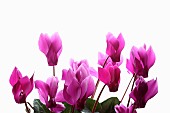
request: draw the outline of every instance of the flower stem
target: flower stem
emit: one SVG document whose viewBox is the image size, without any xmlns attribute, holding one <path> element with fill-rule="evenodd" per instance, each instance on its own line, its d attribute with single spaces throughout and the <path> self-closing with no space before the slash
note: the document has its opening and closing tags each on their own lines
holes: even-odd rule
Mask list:
<svg viewBox="0 0 170 113">
<path fill-rule="evenodd" d="M 97 88 L 99 84 L 100 80 L 98 79 L 96 83 L 94 92 L 91 97 L 93 99 L 95 95 Z M 108 56 L 105 61 L 103 65 L 103 69 L 104 68 L 106 64 L 109 57 L 110 56 Z"/>
<path fill-rule="evenodd" d="M 72 106 L 72 108 L 71 113 L 74 113 L 75 107 L 76 106 Z"/>
<path fill-rule="evenodd" d="M 55 76 L 55 66 L 53 66 L 53 76 Z"/>
<path fill-rule="evenodd" d="M 129 83 L 127 87 L 121 100 L 120 103 L 122 102 L 126 94 L 131 82 L 133 78 L 133 75 L 132 78 L 131 78 Z"/>
<path fill-rule="evenodd" d="M 136 74 L 133 75 L 134 78 L 133 83 L 131 89 L 132 92 L 134 85 L 136 78 Z M 130 96 L 128 100 L 127 106 L 128 108 L 130 101 Z"/>
<path fill-rule="evenodd" d="M 26 112 L 29 113 L 30 113 L 30 110 L 27 105 L 27 102 L 25 102 Z"/>
<path fill-rule="evenodd" d="M 34 107 L 28 102 L 27 103 L 34 111 Z"/>
<path fill-rule="evenodd" d="M 92 113 L 94 113 L 96 109 L 99 99 L 106 85 L 107 84 L 105 84 L 99 94 L 97 99 L 94 104 L 92 111 Z"/>
</svg>

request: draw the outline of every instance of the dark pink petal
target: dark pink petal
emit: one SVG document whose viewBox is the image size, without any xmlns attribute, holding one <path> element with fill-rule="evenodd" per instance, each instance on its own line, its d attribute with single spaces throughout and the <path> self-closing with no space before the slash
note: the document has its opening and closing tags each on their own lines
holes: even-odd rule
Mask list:
<svg viewBox="0 0 170 113">
<path fill-rule="evenodd" d="M 66 80 L 67 75 L 67 71 L 69 70 L 63 69 L 62 72 L 62 80 Z"/>
<path fill-rule="evenodd" d="M 110 73 L 106 70 L 108 69 L 98 67 L 98 72 L 99 76 L 98 74 L 99 80 L 101 80 L 103 83 L 108 84 L 109 84 L 111 80 L 111 78 Z"/>
<path fill-rule="evenodd" d="M 108 84 L 110 92 L 114 92 L 118 91 L 118 89 L 120 81 L 120 72 L 121 72 L 119 68 L 115 65 L 113 68 L 113 66 L 109 67 L 109 71 L 111 76 L 111 80 L 109 84 Z"/>
<path fill-rule="evenodd" d="M 13 70 L 13 71 L 10 77 L 9 81 L 12 86 L 14 86 L 21 77 L 22 79 L 22 74 L 21 73 L 17 68 L 16 66 Z"/>
<path fill-rule="evenodd" d="M 147 55 L 148 59 L 146 60 L 148 60 L 147 65 L 148 69 L 152 67 L 154 65 L 156 57 L 154 52 L 151 46 L 150 46 L 148 50 L 147 51 Z"/>
<path fill-rule="evenodd" d="M 49 36 L 46 34 L 42 34 L 41 32 L 38 43 L 40 51 L 44 53 L 46 55 L 48 53 L 50 45 L 51 45 L 51 42 Z"/>
<path fill-rule="evenodd" d="M 58 82 L 59 82 L 57 77 L 51 76 L 53 77 L 49 77 L 46 82 L 49 86 L 50 90 L 49 94 L 50 98 L 54 98 L 56 95 L 58 87 Z"/>
<path fill-rule="evenodd" d="M 148 90 L 145 95 L 145 102 L 146 102 L 153 97 L 158 93 L 158 86 L 157 79 L 155 80 L 153 79 L 147 82 L 148 88 Z"/>
<path fill-rule="evenodd" d="M 54 45 L 51 45 L 47 54 L 46 55 L 48 63 L 49 66 L 53 66 L 57 65 L 58 61 L 58 57 L 56 49 L 55 50 Z"/>
<path fill-rule="evenodd" d="M 21 103 L 25 103 L 26 101 L 26 94 L 23 92 L 22 87 L 19 81 L 13 86 L 13 87 L 12 91 L 14 96 L 14 98 L 17 104 L 18 102 L 20 104 Z"/>
<path fill-rule="evenodd" d="M 55 113 L 61 113 L 65 108 L 66 107 L 62 104 L 56 104 L 56 106 L 52 108 L 51 109 L 52 112 Z"/>
<path fill-rule="evenodd" d="M 115 108 L 116 113 L 137 113 L 135 109 L 133 112 L 133 105 L 132 105 L 129 107 L 127 107 L 122 104 L 118 105 L 116 105 Z"/>
<path fill-rule="evenodd" d="M 29 76 L 26 76 L 22 78 L 19 80 L 21 86 L 24 93 L 25 95 L 26 93 L 26 96 L 32 91 L 33 87 L 33 75 L 30 80 L 28 77 Z"/>
<path fill-rule="evenodd" d="M 38 92 L 41 98 L 42 97 L 41 99 L 40 97 L 41 101 L 41 102 L 46 103 L 48 103 L 48 100 L 49 88 L 48 84 L 47 84 L 44 82 L 40 80 L 36 80 L 35 83 L 35 88 L 39 89 L 38 90 Z M 43 99 L 43 100 L 42 101 L 42 99 Z"/>
</svg>

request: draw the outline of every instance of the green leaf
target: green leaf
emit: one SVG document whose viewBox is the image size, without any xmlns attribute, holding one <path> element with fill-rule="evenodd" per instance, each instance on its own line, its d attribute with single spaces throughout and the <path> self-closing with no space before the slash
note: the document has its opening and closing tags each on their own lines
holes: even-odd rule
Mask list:
<svg viewBox="0 0 170 113">
<path fill-rule="evenodd" d="M 34 113 L 50 113 L 50 110 L 42 103 L 41 103 L 39 99 L 34 99 L 33 103 L 34 109 Z"/>
<path fill-rule="evenodd" d="M 72 109 L 72 106 L 65 102 L 63 102 L 64 106 L 65 106 L 65 110 L 61 112 L 64 113 L 71 113 Z M 74 112 L 75 113 L 81 113 L 81 112 L 75 109 Z"/>
<path fill-rule="evenodd" d="M 89 97 L 86 101 L 85 107 L 85 111 L 87 109 L 91 111 L 92 111 L 94 104 L 96 100 L 94 100 L 90 98 Z M 100 111 L 102 107 L 100 103 L 98 102 L 95 112 L 99 112 Z"/>
<path fill-rule="evenodd" d="M 116 113 L 114 109 L 114 106 L 118 104 L 120 104 L 120 102 L 118 98 L 116 97 L 112 97 L 106 100 L 101 103 L 102 109 L 100 112 L 101 113 Z"/>
</svg>

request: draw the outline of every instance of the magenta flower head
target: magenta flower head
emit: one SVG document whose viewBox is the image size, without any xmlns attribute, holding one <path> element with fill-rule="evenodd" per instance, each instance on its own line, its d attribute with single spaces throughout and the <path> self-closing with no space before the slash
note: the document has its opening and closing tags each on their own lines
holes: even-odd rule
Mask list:
<svg viewBox="0 0 170 113">
<path fill-rule="evenodd" d="M 127 59 L 126 66 L 127 69 L 133 74 L 135 74 L 139 76 L 143 76 L 144 78 L 148 77 L 148 73 L 150 68 L 154 65 L 156 57 L 155 58 L 155 54 L 151 46 L 150 46 L 148 50 L 146 50 L 146 46 L 144 43 L 144 46 L 139 48 L 139 49 L 134 46 L 132 48 L 130 54 L 130 59 Z"/>
<path fill-rule="evenodd" d="M 46 55 L 48 63 L 49 66 L 53 66 L 57 65 L 59 56 L 61 54 L 62 48 L 62 42 L 58 33 L 54 33 L 50 38 L 47 34 L 42 34 L 41 32 L 38 43 L 40 51 L 44 53 Z"/>
<path fill-rule="evenodd" d="M 40 80 L 36 80 L 35 82 L 35 86 L 38 90 L 39 95 L 41 102 L 45 104 L 47 107 L 48 108 L 53 112 L 58 113 L 64 110 L 66 108 L 61 104 L 57 104 L 55 99 L 57 94 L 58 85 L 58 81 L 59 82 L 57 77 L 51 76 L 53 77 L 49 77 L 46 82 L 46 83 Z"/>
<path fill-rule="evenodd" d="M 114 92 L 118 91 L 118 89 L 120 81 L 120 74 L 121 72 L 118 66 L 116 65 L 113 66 L 110 62 L 105 68 L 98 67 L 98 74 L 99 80 L 100 80 L 104 83 L 109 87 L 110 92 Z"/>
<path fill-rule="evenodd" d="M 120 105 L 116 105 L 115 108 L 116 113 L 137 113 L 135 109 L 133 107 L 135 106 L 131 105 L 130 107 L 127 107 L 122 104 Z"/>
<path fill-rule="evenodd" d="M 132 91 L 129 96 L 136 102 L 134 104 L 135 108 L 144 108 L 148 100 L 155 96 L 158 92 L 158 86 L 157 79 L 155 80 L 153 79 L 147 82 L 145 82 L 145 81 L 142 76 L 140 77 L 136 80 L 136 87 Z"/>
<path fill-rule="evenodd" d="M 15 67 L 10 77 L 9 81 L 12 87 L 13 87 L 12 90 L 14 97 L 15 101 L 20 104 L 21 103 L 25 103 L 26 101 L 27 96 L 28 96 L 33 89 L 34 84 L 33 83 L 33 76 L 35 75 L 32 75 L 32 76 L 29 80 L 28 76 L 24 76 L 23 78 L 21 72 L 16 68 L 18 67 Z"/>
<path fill-rule="evenodd" d="M 67 70 L 63 70 L 62 80 L 66 80 L 65 81 L 64 87 L 63 94 L 64 101 L 71 105 L 76 106 L 74 107 L 78 110 L 82 110 L 84 107 L 85 102 L 87 98 L 93 94 L 95 87 L 95 85 L 91 75 L 90 74 L 88 67 L 83 63 L 80 63 L 80 65 L 76 65 L 75 63 L 70 63 L 75 65 L 76 66 L 71 65 L 73 66 L 71 69 Z M 76 68 L 73 68 L 74 67 Z"/>
<path fill-rule="evenodd" d="M 121 51 L 122 51 L 125 45 L 125 42 L 123 37 L 121 33 L 120 33 L 118 37 L 116 38 L 112 35 L 113 34 L 109 32 L 106 37 L 107 46 L 106 51 L 107 54 L 109 55 L 113 62 L 119 62 L 120 60 Z"/>
</svg>

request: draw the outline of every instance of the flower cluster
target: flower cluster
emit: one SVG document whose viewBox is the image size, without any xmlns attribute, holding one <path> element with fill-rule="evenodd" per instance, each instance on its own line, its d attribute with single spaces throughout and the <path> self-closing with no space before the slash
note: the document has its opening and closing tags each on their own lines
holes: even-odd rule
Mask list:
<svg viewBox="0 0 170 113">
<path fill-rule="evenodd" d="M 107 99 L 99 104 L 99 99 L 105 87 L 107 87 L 111 93 L 117 92 L 119 89 L 120 80 L 121 76 L 121 69 L 118 67 L 122 64 L 123 60 L 121 53 L 125 46 L 125 41 L 122 34 L 120 33 L 117 38 L 113 36 L 113 34 L 109 32 L 106 36 L 106 41 L 107 45 L 105 54 L 98 52 L 98 70 L 96 70 L 92 67 L 90 67 L 87 60 L 75 61 L 72 58 L 70 61 L 70 69 L 62 69 L 62 79 L 64 82 L 62 90 L 58 91 L 58 84 L 60 81 L 55 74 L 55 67 L 58 63 L 60 55 L 62 51 L 62 41 L 58 33 L 56 31 L 51 37 L 46 34 L 41 33 L 39 39 L 38 43 L 40 51 L 46 56 L 49 67 L 50 65 L 53 69 L 53 76 L 50 76 L 45 82 L 41 80 L 33 80 L 34 73 L 30 79 L 26 76 L 23 77 L 20 71 L 15 67 L 10 77 L 9 81 L 12 87 L 12 94 L 13 92 L 15 102 L 19 104 L 24 103 L 26 107 L 26 112 L 30 113 L 32 107 L 34 113 L 77 113 L 86 112 L 113 113 L 137 113 L 137 109 L 145 107 L 148 100 L 155 96 L 158 92 L 158 85 L 157 80 L 151 79 L 153 80 L 146 81 L 145 78 L 147 78 L 149 74 L 149 69 L 154 65 L 156 57 L 154 52 L 151 46 L 147 49 L 145 43 L 143 47 L 138 48 L 133 46 L 130 52 L 130 59 L 126 59 L 126 67 L 128 72 L 132 74 L 132 77 L 123 96 L 120 101 L 117 97 L 105 98 Z M 35 87 L 39 94 L 39 99 L 34 99 L 33 106 L 28 102 L 26 100 L 27 97 Z M 122 101 L 132 80 L 133 80 L 131 91 L 129 95 L 129 99 L 126 106 L 122 104 Z M 104 85 L 99 94 L 96 100 L 94 96 L 98 87 L 99 82 L 103 82 Z M 97 82 L 94 81 L 94 77 L 97 78 Z M 130 104 L 130 99 L 134 100 Z"/>
</svg>

